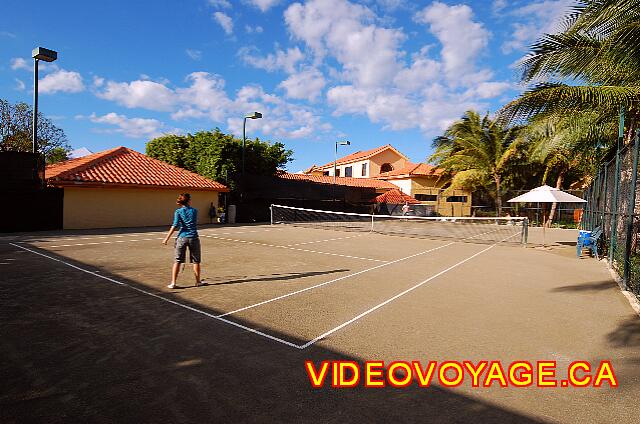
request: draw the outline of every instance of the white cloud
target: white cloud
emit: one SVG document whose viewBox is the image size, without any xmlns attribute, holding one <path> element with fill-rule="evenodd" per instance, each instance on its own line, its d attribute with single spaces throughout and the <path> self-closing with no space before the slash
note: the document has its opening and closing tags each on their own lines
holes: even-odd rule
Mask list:
<svg viewBox="0 0 640 424">
<path fill-rule="evenodd" d="M 265 12 L 280 2 L 280 0 L 249 0 L 250 3 L 259 9 L 263 12 Z"/>
<path fill-rule="evenodd" d="M 313 100 L 328 85 L 326 92 L 327 104 L 332 107 L 335 115 L 353 114 L 365 116 L 372 122 L 381 124 L 384 129 L 397 130 L 419 127 L 423 132 L 440 131 L 469 109 L 483 110 L 489 107 L 485 100 L 500 95 L 510 88 L 510 83 L 493 80 L 492 70 L 478 67 L 479 59 L 486 51 L 491 34 L 475 17 L 472 9 L 465 5 L 448 5 L 435 1 L 415 14 L 415 20 L 426 25 L 425 29 L 433 34 L 438 41 L 438 45 L 426 45 L 408 58 L 402 44 L 408 38 L 401 28 L 388 27 L 388 19 L 379 17 L 368 7 L 345 0 L 310 0 L 303 3 L 294 3 L 285 10 L 285 21 L 291 37 L 304 43 L 313 55 L 312 60 L 302 59 L 296 66 L 315 70 L 314 77 L 304 71 L 293 74 L 278 86 L 286 90 L 286 97 Z M 369 0 L 367 4 L 375 3 L 376 7 L 410 7 L 403 2 Z M 312 82 L 321 81 L 314 90 Z"/>
<path fill-rule="evenodd" d="M 16 35 L 13 33 L 6 31 L 0 31 L 0 36 L 4 36 L 10 38 L 16 38 Z"/>
<path fill-rule="evenodd" d="M 468 98 L 487 99 L 497 97 L 506 91 L 512 88 L 512 84 L 505 82 L 483 82 L 468 90 L 465 94 Z"/>
<path fill-rule="evenodd" d="M 225 81 L 216 75 L 212 75 L 206 72 L 195 72 L 188 75 L 187 80 L 191 86 L 176 89 L 177 99 L 181 105 L 179 109 L 171 116 L 175 119 L 194 118 L 206 116 L 215 121 L 223 121 L 230 107 L 231 102 L 228 98 L 224 89 L 225 85 Z"/>
<path fill-rule="evenodd" d="M 159 111 L 167 111 L 171 109 L 175 101 L 173 91 L 161 83 L 145 80 L 136 80 L 129 83 L 121 82 L 108 81 L 104 89 L 96 94 L 100 98 L 112 101 L 129 108 L 142 108 Z"/>
<path fill-rule="evenodd" d="M 245 25 L 245 30 L 248 34 L 252 34 L 254 33 L 259 34 L 263 33 L 263 27 L 258 25 L 259 26 L 252 27 L 249 25 Z"/>
<path fill-rule="evenodd" d="M 196 60 L 201 60 L 202 58 L 202 53 L 200 50 L 192 49 L 186 49 L 185 52 L 191 59 Z"/>
<path fill-rule="evenodd" d="M 394 84 L 404 92 L 413 92 L 421 88 L 429 81 L 437 80 L 441 74 L 442 67 L 440 63 L 434 60 L 422 57 L 418 57 L 413 62 L 409 68 L 405 68 L 398 72 L 394 79 Z"/>
<path fill-rule="evenodd" d="M 230 8 L 232 7 L 231 3 L 227 0 L 209 0 L 209 4 L 214 7 L 217 8 Z"/>
<path fill-rule="evenodd" d="M 303 61 L 305 57 L 301 50 L 297 47 L 290 48 L 285 51 L 278 49 L 275 54 L 270 54 L 265 57 L 254 56 L 255 49 L 247 48 L 241 48 L 238 54 L 244 62 L 254 67 L 272 72 L 278 70 L 283 70 L 289 73 L 293 73 L 298 62 Z"/>
<path fill-rule="evenodd" d="M 61 69 L 46 75 L 44 78 L 40 79 L 38 89 L 40 93 L 45 93 L 52 94 L 58 92 L 78 93 L 84 91 L 85 87 L 81 76 L 78 72 L 68 71 Z"/>
<path fill-rule="evenodd" d="M 103 86 L 105 81 L 106 80 L 102 77 L 97 76 L 93 76 L 93 83 L 94 87 L 98 88 Z"/>
<path fill-rule="evenodd" d="M 524 6 L 513 9 L 508 12 L 512 21 L 512 37 L 506 41 L 501 46 L 503 53 L 508 54 L 514 51 L 523 50 L 527 49 L 538 37 L 545 33 L 554 34 L 562 29 L 562 19 L 569 10 L 571 5 L 575 4 L 575 0 L 543 0 L 528 3 Z"/>
<path fill-rule="evenodd" d="M 374 13 L 366 7 L 343 0 L 310 0 L 304 4 L 296 3 L 288 7 L 285 13 L 285 21 L 293 37 L 306 43 L 315 53 L 317 60 L 321 60 L 325 55 L 330 54 L 339 61 L 343 69 L 344 77 L 357 85 L 375 87 L 383 84 L 394 76 L 401 67 L 399 61 L 399 45 L 406 38 L 401 30 L 380 27 L 373 24 Z"/>
<path fill-rule="evenodd" d="M 492 9 L 493 13 L 498 14 L 504 9 L 508 6 L 508 4 L 507 0 L 493 0 L 492 5 Z"/>
<path fill-rule="evenodd" d="M 120 133 L 131 138 L 154 138 L 166 133 L 176 132 L 176 129 L 170 129 L 166 128 L 165 124 L 158 120 L 147 118 L 129 118 L 123 115 L 112 112 L 99 117 L 95 114 L 90 115 L 88 118 L 91 122 L 101 124 L 111 125 L 117 127 L 112 129 L 102 130 L 105 132 L 111 132 Z"/>
<path fill-rule="evenodd" d="M 316 100 L 321 94 L 326 82 L 321 72 L 316 69 L 305 69 L 299 73 L 295 73 L 278 85 L 282 88 L 286 91 L 286 96 L 295 99 L 304 99 L 312 101 Z"/>
<path fill-rule="evenodd" d="M 32 67 L 33 65 L 30 66 L 24 58 L 12 58 L 10 61 L 11 65 L 10 65 L 12 70 L 24 69 L 25 70 L 30 70 L 34 69 Z"/>
<path fill-rule="evenodd" d="M 438 39 L 442 45 L 441 54 L 445 72 L 449 78 L 453 80 L 462 78 L 467 74 L 474 70 L 477 57 L 488 44 L 490 34 L 481 23 L 474 21 L 472 9 L 466 5 L 457 5 L 451 6 L 438 2 L 433 3 L 415 15 L 416 21 L 429 25 L 430 30 Z"/>
<path fill-rule="evenodd" d="M 16 85 L 15 89 L 18 91 L 24 91 L 26 87 L 24 82 L 21 80 L 17 78 L 15 78 Z"/>
<path fill-rule="evenodd" d="M 231 35 L 233 32 L 233 21 L 231 17 L 226 14 L 222 12 L 216 12 L 212 15 L 214 20 L 219 24 L 227 35 Z"/>
</svg>

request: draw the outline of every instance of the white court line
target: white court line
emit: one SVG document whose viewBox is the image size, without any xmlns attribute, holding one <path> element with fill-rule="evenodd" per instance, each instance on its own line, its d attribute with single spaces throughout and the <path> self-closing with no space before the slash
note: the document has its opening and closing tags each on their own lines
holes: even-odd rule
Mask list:
<svg viewBox="0 0 640 424">
<path fill-rule="evenodd" d="M 236 242 L 261 246 L 272 247 L 305 252 L 319 254 L 341 257 L 370 261 L 383 262 L 389 262 L 384 260 L 369 258 L 360 257 L 349 255 L 340 254 L 328 252 L 317 251 L 306 249 L 292 247 L 280 245 L 275 245 L 238 239 L 234 239 L 209 235 L 202 235 L 205 237 L 227 241 L 231 241 Z"/>
<path fill-rule="evenodd" d="M 320 335 L 301 346 L 303 350 L 320 340 L 330 335 L 363 317 L 386 305 L 400 297 L 416 289 L 438 277 L 461 265 L 493 248 L 498 245 L 498 243 L 505 241 L 516 236 L 518 234 L 515 234 L 498 242 L 467 258 L 445 269 L 421 282 L 375 306 L 363 312 L 355 317 L 344 323 Z"/>
<path fill-rule="evenodd" d="M 348 278 L 370 271 L 405 260 L 455 244 L 459 242 L 452 242 L 438 247 L 389 262 L 345 276 L 309 287 L 292 292 L 270 299 L 244 307 L 219 315 L 220 317 L 230 315 L 275 301 L 326 285 Z M 466 238 L 461 240 L 466 240 L 491 233 L 497 231 L 495 230 L 490 231 Z M 497 244 L 517 235 L 515 234 L 496 243 Z"/>
<path fill-rule="evenodd" d="M 328 239 L 312 241 L 290 244 L 284 246 L 288 247 L 297 246 L 311 244 L 325 242 L 332 241 L 349 239 L 363 236 L 365 234 L 357 234 L 359 235 L 341 237 Z"/>
<path fill-rule="evenodd" d="M 121 234 L 103 235 L 85 236 L 81 237 L 71 236 L 67 236 L 60 238 L 46 239 L 42 238 L 34 239 L 25 239 L 22 243 L 43 242 L 58 242 L 82 240 L 117 238 L 132 237 L 144 235 L 150 236 L 151 235 L 164 234 L 168 231 L 150 231 L 150 232 Z M 271 228 L 262 230 L 231 232 L 220 233 L 212 232 L 206 233 L 212 228 L 207 228 L 198 231 L 202 234 L 208 234 L 227 235 L 251 233 L 275 231 L 281 231 L 282 228 L 277 229 Z"/>
<path fill-rule="evenodd" d="M 344 276 L 325 282 L 289 293 L 270 299 L 232 311 L 219 315 L 219 317 L 223 317 L 275 301 L 291 296 L 326 285 L 349 278 L 371 271 L 390 265 L 412 258 L 455 244 L 457 242 L 450 242 L 450 243 L 415 254 L 389 262 L 370 268 L 351 274 Z"/>
<path fill-rule="evenodd" d="M 148 241 L 161 240 L 164 238 L 160 237 L 161 238 L 150 238 L 140 239 L 118 240 L 110 241 L 96 242 L 92 242 L 72 244 L 52 245 L 47 245 L 46 248 L 72 247 L 77 246 L 96 245 L 109 244 L 131 242 Z M 19 242 L 22 243 L 28 243 L 26 242 Z"/>
<path fill-rule="evenodd" d="M 62 260 L 24 247 L 13 243 L 8 243 L 11 245 L 18 248 L 63 264 L 72 268 L 106 280 L 113 283 L 123 286 L 144 294 L 148 295 L 166 302 L 189 310 L 239 328 L 277 342 L 297 349 L 303 349 L 301 346 L 251 328 L 243 325 L 220 317 L 193 307 L 164 297 L 156 294 L 133 286 L 82 268 Z"/>
</svg>

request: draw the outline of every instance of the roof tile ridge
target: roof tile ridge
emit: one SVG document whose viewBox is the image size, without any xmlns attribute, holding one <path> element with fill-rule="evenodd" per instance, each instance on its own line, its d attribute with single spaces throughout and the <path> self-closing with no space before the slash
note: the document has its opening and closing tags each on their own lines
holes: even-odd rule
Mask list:
<svg viewBox="0 0 640 424">
<path fill-rule="evenodd" d="M 168 167 L 177 171 L 181 173 L 185 174 L 206 180 L 217 184 L 221 184 L 214 180 L 194 172 L 178 166 L 169 163 L 152 157 L 131 149 L 125 148 L 128 152 L 138 156 L 139 157 L 146 160 L 150 160 L 161 166 Z"/>
<path fill-rule="evenodd" d="M 77 173 L 86 171 L 90 168 L 111 158 L 117 153 L 123 149 L 128 149 L 123 146 L 119 146 L 115 148 L 93 154 L 94 157 L 88 160 L 87 157 L 76 159 L 85 159 L 86 161 L 81 163 L 76 166 L 61 172 L 61 173 L 54 177 L 54 179 L 63 180 Z M 59 165 L 64 167 L 64 162 Z"/>
</svg>

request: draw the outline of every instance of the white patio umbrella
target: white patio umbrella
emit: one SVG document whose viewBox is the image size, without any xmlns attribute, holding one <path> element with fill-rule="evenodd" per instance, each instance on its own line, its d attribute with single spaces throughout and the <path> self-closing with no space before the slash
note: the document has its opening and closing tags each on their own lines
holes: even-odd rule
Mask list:
<svg viewBox="0 0 640 424">
<path fill-rule="evenodd" d="M 586 200 L 580 198 L 547 185 L 544 185 L 533 189 L 528 192 L 506 201 L 510 203 L 586 203 Z M 543 212 L 543 246 L 546 245 L 546 232 L 545 230 L 547 222 Z"/>
</svg>

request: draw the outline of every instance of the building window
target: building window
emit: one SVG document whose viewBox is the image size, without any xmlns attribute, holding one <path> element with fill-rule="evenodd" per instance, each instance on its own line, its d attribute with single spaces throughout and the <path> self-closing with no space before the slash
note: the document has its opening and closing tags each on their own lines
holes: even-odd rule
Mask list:
<svg viewBox="0 0 640 424">
<path fill-rule="evenodd" d="M 466 203 L 467 201 L 467 196 L 449 196 L 446 198 L 446 202 L 455 202 Z"/>
<path fill-rule="evenodd" d="M 352 177 L 352 166 L 347 166 L 349 167 L 345 167 L 345 177 Z"/>
<path fill-rule="evenodd" d="M 389 163 L 385 163 L 381 166 L 380 173 L 389 172 L 393 170 L 393 166 Z"/>
<path fill-rule="evenodd" d="M 340 176 L 340 168 L 336 168 L 335 172 L 335 176 L 338 177 Z"/>
<path fill-rule="evenodd" d="M 425 194 L 415 194 L 414 196 L 416 200 L 423 201 L 428 201 L 433 202 L 437 201 L 437 195 Z"/>
<path fill-rule="evenodd" d="M 323 176 L 329 176 L 329 171 L 323 171 Z"/>
<path fill-rule="evenodd" d="M 362 176 L 365 177 L 367 176 L 367 163 L 363 163 L 362 166 Z"/>
</svg>

